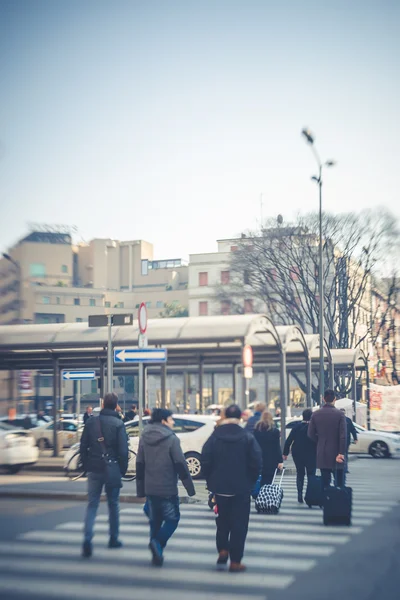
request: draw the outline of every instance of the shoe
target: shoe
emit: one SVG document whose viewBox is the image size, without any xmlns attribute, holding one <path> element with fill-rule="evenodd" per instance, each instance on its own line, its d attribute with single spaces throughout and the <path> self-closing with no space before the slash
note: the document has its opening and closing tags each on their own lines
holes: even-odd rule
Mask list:
<svg viewBox="0 0 400 600">
<path fill-rule="evenodd" d="M 237 573 L 246 571 L 246 566 L 244 565 L 245 564 L 232 562 L 230 563 L 229 572 L 232 572 Z"/>
<path fill-rule="evenodd" d="M 163 552 L 162 548 L 160 544 L 157 540 L 153 539 L 152 539 L 149 544 L 149 548 L 152 554 L 153 559 L 152 560 L 152 564 L 156 566 L 162 566 L 164 561 L 163 556 Z"/>
<path fill-rule="evenodd" d="M 116 539 L 114 539 L 110 538 L 108 545 L 108 548 L 120 548 L 124 545 L 123 544 L 120 540 Z"/>
<path fill-rule="evenodd" d="M 83 543 L 82 550 L 82 556 L 86 558 L 88 558 L 92 556 L 92 546 L 91 542 L 86 541 Z"/>
<path fill-rule="evenodd" d="M 305 503 L 304 502 L 303 498 L 301 494 L 299 494 L 298 497 L 298 503 L 303 504 L 301 503 Z"/>
<path fill-rule="evenodd" d="M 223 550 L 219 552 L 219 553 L 217 561 L 217 565 L 226 565 L 228 561 L 229 556 L 229 552 L 227 550 Z"/>
</svg>

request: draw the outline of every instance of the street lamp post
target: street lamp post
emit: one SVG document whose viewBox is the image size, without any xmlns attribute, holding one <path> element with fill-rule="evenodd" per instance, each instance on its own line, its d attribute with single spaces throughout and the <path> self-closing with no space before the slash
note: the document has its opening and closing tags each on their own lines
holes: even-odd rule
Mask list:
<svg viewBox="0 0 400 600">
<path fill-rule="evenodd" d="M 319 277 L 319 352 L 320 401 L 322 404 L 325 388 L 324 351 L 324 283 L 323 260 L 323 249 L 322 194 L 322 172 L 324 167 L 330 167 L 336 165 L 333 160 L 322 162 L 316 150 L 314 142 L 314 137 L 308 129 L 303 129 L 302 134 L 306 140 L 310 145 L 318 166 L 318 176 L 313 176 L 312 180 L 318 184 L 319 190 Z"/>
</svg>

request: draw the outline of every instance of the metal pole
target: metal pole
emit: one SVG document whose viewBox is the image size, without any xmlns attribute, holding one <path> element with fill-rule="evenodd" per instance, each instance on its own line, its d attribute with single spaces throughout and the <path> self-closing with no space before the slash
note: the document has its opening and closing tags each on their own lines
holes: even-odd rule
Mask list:
<svg viewBox="0 0 400 600">
<path fill-rule="evenodd" d="M 366 375 L 367 391 L 367 428 L 369 432 L 371 429 L 371 421 L 370 400 L 370 381 L 369 364 L 367 359 Z"/>
<path fill-rule="evenodd" d="M 312 376 L 311 361 L 311 357 L 308 355 L 306 358 L 306 407 L 312 409 L 313 405 L 312 396 Z"/>
<path fill-rule="evenodd" d="M 357 404 L 357 389 L 356 374 L 356 370 L 354 365 L 353 364 L 352 371 L 352 385 L 353 405 L 353 419 L 356 423 L 356 418 L 357 414 L 356 410 Z"/>
<path fill-rule="evenodd" d="M 286 375 L 286 353 L 284 349 L 280 356 L 280 398 L 281 420 L 281 443 L 282 449 L 285 443 L 286 435 L 286 431 L 285 433 L 286 425 L 286 408 L 287 404 Z"/>
<path fill-rule="evenodd" d="M 108 335 L 107 358 L 107 389 L 108 393 L 113 393 L 113 359 L 112 336 L 112 316 L 110 313 L 108 316 Z"/>
<path fill-rule="evenodd" d="M 58 456 L 58 440 L 57 436 L 58 430 L 58 424 L 59 420 L 58 415 L 58 394 L 59 390 L 58 381 L 58 374 L 59 370 L 58 365 L 58 359 L 56 356 L 53 360 L 53 456 L 56 457 Z"/>
<path fill-rule="evenodd" d="M 79 426 L 79 420 L 81 409 L 81 380 L 78 380 L 77 383 L 77 387 L 76 406 L 76 410 L 77 414 L 78 424 Z"/>
<path fill-rule="evenodd" d="M 199 363 L 199 413 L 202 414 L 204 409 L 203 388 L 203 381 L 204 369 L 203 360 L 204 359 L 200 358 Z"/>
<path fill-rule="evenodd" d="M 320 346 L 319 351 L 320 385 L 320 401 L 321 405 L 324 395 L 324 384 L 325 386 L 324 377 L 324 288 L 323 257 L 323 234 L 322 211 L 322 165 L 319 168 L 319 300 L 319 328 Z"/>
<path fill-rule="evenodd" d="M 162 364 L 161 369 L 161 406 L 162 408 L 166 408 L 166 364 Z"/>
<path fill-rule="evenodd" d="M 143 363 L 139 363 L 139 383 L 138 387 L 139 419 L 139 436 L 141 436 L 143 428 Z"/>
<path fill-rule="evenodd" d="M 100 395 L 99 401 L 99 403 L 100 409 L 102 405 L 102 401 L 104 397 L 105 383 L 105 363 L 104 359 L 100 359 L 100 392 L 99 397 Z"/>
</svg>

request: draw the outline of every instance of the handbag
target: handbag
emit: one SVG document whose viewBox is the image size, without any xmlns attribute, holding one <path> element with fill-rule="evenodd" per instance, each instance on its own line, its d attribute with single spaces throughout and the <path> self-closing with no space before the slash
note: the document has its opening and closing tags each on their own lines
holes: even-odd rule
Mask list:
<svg viewBox="0 0 400 600">
<path fill-rule="evenodd" d="M 106 447 L 104 437 L 102 431 L 100 417 L 101 416 L 97 417 L 98 423 L 98 427 L 100 435 L 97 441 L 99 442 L 102 450 L 102 459 L 104 463 L 105 481 L 108 486 L 122 488 L 121 473 L 118 461 L 109 454 Z"/>
</svg>

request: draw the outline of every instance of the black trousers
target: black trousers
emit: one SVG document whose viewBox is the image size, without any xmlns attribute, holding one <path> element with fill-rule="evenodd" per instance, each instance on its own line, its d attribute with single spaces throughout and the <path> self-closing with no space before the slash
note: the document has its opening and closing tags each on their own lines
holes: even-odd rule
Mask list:
<svg viewBox="0 0 400 600">
<path fill-rule="evenodd" d="M 218 508 L 218 516 L 216 519 L 217 530 L 216 537 L 216 542 L 218 553 L 224 550 L 229 551 L 231 562 L 240 563 L 244 553 L 245 540 L 247 535 L 250 511 L 250 494 L 240 495 L 229 497 L 216 495 L 216 501 Z"/>
<path fill-rule="evenodd" d="M 336 473 L 337 486 L 341 487 L 344 486 L 344 480 L 345 470 L 346 469 L 342 468 L 336 470 L 330 469 L 321 469 L 321 474 L 323 486 L 325 488 L 330 486 L 332 477 L 332 474 Z"/>
<path fill-rule="evenodd" d="M 298 494 L 300 496 L 303 494 L 305 475 L 307 472 L 307 479 L 311 476 L 315 476 L 316 472 L 316 465 L 308 463 L 300 458 L 293 458 L 296 468 L 296 482 Z"/>
</svg>

